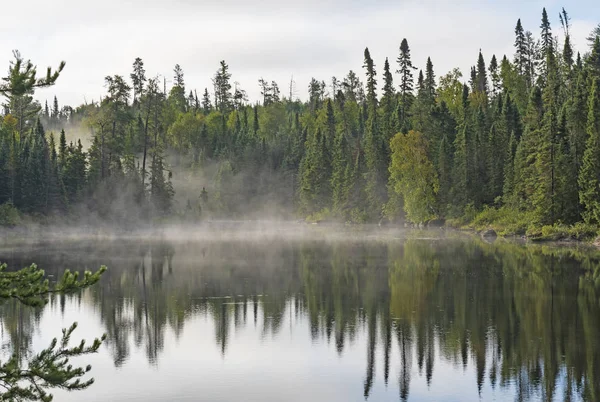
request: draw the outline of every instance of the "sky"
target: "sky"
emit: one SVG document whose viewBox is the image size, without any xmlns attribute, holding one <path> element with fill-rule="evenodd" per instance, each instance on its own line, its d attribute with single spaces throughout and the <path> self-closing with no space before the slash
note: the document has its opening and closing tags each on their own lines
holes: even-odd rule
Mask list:
<svg viewBox="0 0 600 402">
<path fill-rule="evenodd" d="M 505 54 L 512 58 L 515 23 L 521 17 L 525 29 L 538 36 L 542 7 L 547 8 L 555 35 L 562 36 L 558 15 L 563 5 L 557 1 L 475 0 L 345 0 L 261 0 L 106 0 L 92 2 L 88 0 L 31 0 L 26 3 L 12 1 L 2 5 L 3 22 L 0 31 L 0 63 L 7 67 L 12 57 L 12 50 L 17 49 L 43 72 L 47 66 L 57 66 L 62 59 L 67 65 L 54 87 L 38 91 L 36 96 L 42 103 L 56 95 L 60 105 L 68 104 L 74 106 L 98 99 L 106 93 L 104 77 L 117 74 L 128 78 L 135 57 L 143 58 L 147 76 L 166 76 L 168 86 L 172 85 L 174 64 L 180 64 L 184 71 L 186 89 L 197 89 L 199 97 L 205 87 L 212 88 L 211 79 L 223 59 L 229 64 L 232 80 L 247 92 L 251 101 L 260 100 L 259 78 L 277 82 L 283 94 L 287 95 L 292 77 L 295 83 L 295 95 L 305 100 L 311 76 L 330 83 L 332 75 L 341 78 L 351 69 L 363 75 L 363 51 L 368 46 L 381 78 L 384 61 L 387 56 L 394 71 L 397 66 L 398 49 L 403 37 L 409 41 L 414 66 L 424 68 L 427 57 L 431 57 L 437 77 L 458 66 L 466 76 L 481 48 L 487 64 L 494 53 L 499 59 Z M 600 21 L 600 9 L 593 0 L 580 0 L 564 3 L 571 18 L 571 34 L 576 50 L 587 52 L 586 36 Z"/>
</svg>

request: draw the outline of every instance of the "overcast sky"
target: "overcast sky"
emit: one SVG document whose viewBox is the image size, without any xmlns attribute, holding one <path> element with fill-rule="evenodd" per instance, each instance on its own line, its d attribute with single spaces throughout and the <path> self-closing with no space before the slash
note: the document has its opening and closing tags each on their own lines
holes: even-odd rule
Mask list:
<svg viewBox="0 0 600 402">
<path fill-rule="evenodd" d="M 147 76 L 161 74 L 172 80 L 174 64 L 179 63 L 184 70 L 186 89 L 197 89 L 199 94 L 207 87 L 211 89 L 211 79 L 221 59 L 229 64 L 233 80 L 248 92 L 251 101 L 259 98 L 258 78 L 277 81 L 283 93 L 287 93 L 290 77 L 294 77 L 298 96 L 305 99 L 311 76 L 329 82 L 332 76 L 342 77 L 351 69 L 362 72 L 363 51 L 368 45 L 380 76 L 385 57 L 389 57 L 393 70 L 401 39 L 406 37 L 410 45 L 414 64 L 420 68 L 424 66 L 427 57 L 431 56 L 437 77 L 458 66 L 465 74 L 476 61 L 478 52 L 482 48 L 487 63 L 492 55 L 513 54 L 514 28 L 517 18 L 521 18 L 525 28 L 538 36 L 542 7 L 547 8 L 555 35 L 561 32 L 558 15 L 563 5 L 557 1 L 475 0 L 346 0 L 267 0 L 259 1 L 237 0 L 106 0 L 91 2 L 87 0 L 31 0 L 26 3 L 8 1 L 2 4 L 3 21 L 0 30 L 0 64 L 7 66 L 14 49 L 19 49 L 24 57 L 32 60 L 42 72 L 47 65 L 56 66 L 62 59 L 68 63 L 55 87 L 37 92 L 37 96 L 42 102 L 56 94 L 60 104 L 74 105 L 97 99 L 105 93 L 104 76 L 118 74 L 129 77 L 133 60 L 138 56 L 144 60 Z M 572 19 L 572 35 L 576 50 L 587 51 L 585 37 L 600 20 L 600 8 L 594 0 L 564 2 Z"/>
</svg>

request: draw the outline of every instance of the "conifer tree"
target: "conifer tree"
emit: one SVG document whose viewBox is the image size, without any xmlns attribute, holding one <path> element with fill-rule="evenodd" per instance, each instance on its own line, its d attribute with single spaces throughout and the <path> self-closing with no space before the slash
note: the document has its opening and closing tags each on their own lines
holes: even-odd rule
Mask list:
<svg viewBox="0 0 600 402">
<path fill-rule="evenodd" d="M 567 104 L 568 112 L 567 127 L 569 139 L 569 146 L 572 163 L 576 172 L 580 171 L 583 160 L 583 157 L 586 145 L 587 133 L 587 122 L 588 116 L 587 112 L 588 104 L 588 98 L 587 75 L 586 70 L 581 69 L 574 84 L 573 95 L 571 101 Z"/>
<path fill-rule="evenodd" d="M 412 94 L 414 87 L 413 72 L 416 68 L 412 64 L 410 53 L 410 49 L 406 37 L 401 41 L 399 58 L 397 60 L 399 67 L 399 69 L 395 72 L 401 75 L 400 88 L 400 101 L 398 105 L 398 131 L 403 132 L 408 132 L 408 112 L 410 109 L 412 102 Z"/>
<path fill-rule="evenodd" d="M 553 40 L 550 24 L 547 13 L 545 8 L 543 8 L 542 17 L 542 21 L 540 26 L 541 30 L 540 49 L 539 57 L 540 71 L 540 85 L 544 85 L 547 78 L 548 72 L 548 67 L 547 63 L 548 59 L 548 53 L 554 51 Z"/>
<path fill-rule="evenodd" d="M 553 50 L 550 47 L 547 51 L 547 58 L 546 63 L 547 71 L 546 86 L 544 90 L 542 99 L 544 106 L 544 111 L 538 146 L 536 152 L 535 164 L 536 174 L 536 182 L 533 203 L 537 217 L 542 224 L 552 224 L 560 217 L 558 213 L 558 196 L 557 189 L 558 176 L 561 172 L 558 169 L 561 157 L 558 141 L 558 95 L 559 87 L 557 65 Z"/>
<path fill-rule="evenodd" d="M 500 73 L 498 63 L 495 55 L 493 55 L 489 65 L 489 69 L 492 85 L 492 91 L 493 97 L 502 92 Z"/>
<path fill-rule="evenodd" d="M 488 92 L 488 86 L 487 71 L 484 59 L 482 54 L 480 50 L 477 65 L 477 79 L 476 77 L 477 82 L 476 87 L 477 85 L 477 91 L 487 94 Z"/>
<path fill-rule="evenodd" d="M 79 139 L 76 146 L 71 143 L 68 148 L 65 166 L 63 168 L 62 178 L 65 188 L 66 196 L 69 204 L 73 205 L 81 201 L 86 187 L 86 170 L 87 164 L 86 155 L 83 151 L 83 147 Z"/>
<path fill-rule="evenodd" d="M 503 203 L 507 205 L 511 205 L 514 200 L 514 183 L 515 179 L 514 172 L 514 167 L 518 141 L 517 141 L 514 130 L 512 131 L 510 136 L 509 143 L 507 149 L 507 154 L 505 160 L 503 183 Z"/>
<path fill-rule="evenodd" d="M 597 36 L 592 47 L 591 53 L 587 59 L 587 66 L 589 73 L 590 78 L 597 77 L 595 78 L 600 78 L 600 36 Z"/>
<path fill-rule="evenodd" d="M 430 57 L 428 57 L 426 64 L 425 83 L 424 81 L 426 93 L 429 98 L 433 100 L 436 96 L 436 86 L 435 75 L 432 62 Z"/>
<path fill-rule="evenodd" d="M 383 95 L 381 99 L 382 115 L 382 139 L 386 145 L 386 149 L 389 149 L 389 141 L 393 136 L 396 127 L 394 125 L 393 116 L 396 106 L 396 94 L 394 89 L 392 73 L 391 75 L 388 59 L 386 58 L 384 65 L 384 74 L 383 78 L 384 82 L 383 91 Z"/>
<path fill-rule="evenodd" d="M 525 32 L 521 23 L 521 19 L 518 19 L 515 29 L 515 42 L 514 46 L 516 51 L 514 61 L 516 67 L 519 74 L 524 75 L 526 71 L 527 67 L 527 55 L 528 51 L 527 46 Z"/>
<path fill-rule="evenodd" d="M 583 215 L 584 220 L 589 223 L 600 223 L 600 94 L 599 79 L 595 77 L 593 79 L 588 102 L 588 113 L 587 130 L 588 138 L 578 181 L 580 189 L 579 194 L 580 201 L 584 208 Z"/>
<path fill-rule="evenodd" d="M 539 87 L 535 86 L 532 91 L 529 101 L 524 119 L 525 127 L 521 140 L 518 144 L 515 156 L 514 177 L 514 202 L 521 208 L 528 210 L 532 209 L 532 198 L 536 184 L 536 175 L 535 162 L 540 140 L 543 111 L 542 93 Z"/>
<path fill-rule="evenodd" d="M 133 102 L 135 103 L 140 97 L 142 95 L 144 86 L 145 86 L 146 80 L 144 64 L 141 58 L 137 57 L 134 61 L 133 66 L 133 72 L 129 75 L 132 81 L 133 87 Z"/>
<path fill-rule="evenodd" d="M 67 148 L 66 135 L 64 129 L 61 129 L 59 141 L 59 145 L 58 158 L 59 167 L 61 170 L 65 168 L 66 164 L 67 154 Z"/>
<path fill-rule="evenodd" d="M 215 108 L 224 114 L 228 113 L 232 107 L 232 102 L 231 85 L 230 81 L 231 77 L 231 73 L 229 73 L 229 67 L 223 59 L 220 63 L 220 67 L 215 74 L 213 79 L 213 83 L 215 90 Z"/>
<path fill-rule="evenodd" d="M 381 208 L 384 204 L 386 176 L 385 171 L 386 167 L 383 153 L 384 147 L 380 132 L 380 125 L 378 119 L 378 103 L 376 91 L 376 72 L 374 63 L 367 47 L 364 52 L 364 63 L 363 67 L 366 69 L 367 81 L 367 116 L 364 144 L 366 169 L 366 180 L 367 184 L 365 190 L 369 207 L 369 213 L 375 217 L 379 216 Z"/>
<path fill-rule="evenodd" d="M 202 109 L 204 114 L 207 115 L 211 112 L 212 107 L 209 94 L 207 88 L 205 88 L 205 89 L 202 100 Z"/>
<path fill-rule="evenodd" d="M 59 108 L 58 101 L 56 96 L 54 96 L 52 114 L 52 118 L 56 121 L 58 121 L 60 117 L 60 113 Z"/>
</svg>

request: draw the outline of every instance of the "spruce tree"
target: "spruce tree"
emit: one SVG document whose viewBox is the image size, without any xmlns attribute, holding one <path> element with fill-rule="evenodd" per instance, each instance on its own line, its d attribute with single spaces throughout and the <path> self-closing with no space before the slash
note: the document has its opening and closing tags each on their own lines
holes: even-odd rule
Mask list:
<svg viewBox="0 0 600 402">
<path fill-rule="evenodd" d="M 507 205 L 512 205 L 514 200 L 514 168 L 517 145 L 518 141 L 515 135 L 514 131 L 512 131 L 510 136 L 509 143 L 507 149 L 507 154 L 505 158 L 505 164 L 503 173 L 504 177 L 503 186 L 503 203 Z"/>
<path fill-rule="evenodd" d="M 527 46 L 525 32 L 521 23 L 521 19 L 518 19 L 517 24 L 515 28 L 515 55 L 514 62 L 516 67 L 519 74 L 524 75 L 526 71 L 527 67 L 527 55 L 528 51 Z"/>
<path fill-rule="evenodd" d="M 544 111 L 538 146 L 536 152 L 535 164 L 536 174 L 536 183 L 532 202 L 535 209 L 537 219 L 543 224 L 552 224 L 560 217 L 558 211 L 558 200 L 559 196 L 557 186 L 559 171 L 559 162 L 562 157 L 558 140 L 558 93 L 559 89 L 558 68 L 553 51 L 550 47 L 547 51 L 547 58 L 546 62 L 547 70 L 546 86 L 544 90 L 542 99 L 544 107 Z"/>
<path fill-rule="evenodd" d="M 52 119 L 55 121 L 58 121 L 60 116 L 58 101 L 56 96 L 54 96 L 53 103 L 52 115 Z"/>
<path fill-rule="evenodd" d="M 432 100 L 434 100 L 436 96 L 436 84 L 435 75 L 432 62 L 430 57 L 428 57 L 426 64 L 425 82 L 424 83 L 427 96 Z"/>
<path fill-rule="evenodd" d="M 497 60 L 495 55 L 493 55 L 489 65 L 489 69 L 492 85 L 492 94 L 495 96 L 502 91 L 500 74 L 499 67 Z"/>
<path fill-rule="evenodd" d="M 400 88 L 400 101 L 398 105 L 398 131 L 403 132 L 407 132 L 409 128 L 408 125 L 408 112 L 412 104 L 412 98 L 414 86 L 413 71 L 417 68 L 412 65 L 410 50 L 406 37 L 401 41 L 400 52 L 397 62 L 400 68 L 395 72 L 401 75 Z"/>
<path fill-rule="evenodd" d="M 514 203 L 525 210 L 532 210 L 532 198 L 537 181 L 535 163 L 538 149 L 540 145 L 541 127 L 543 112 L 542 92 L 536 85 L 532 91 L 529 101 L 524 119 L 525 127 L 523 135 L 518 144 L 515 156 L 514 177 Z"/>
<path fill-rule="evenodd" d="M 599 88 L 600 79 L 593 77 L 588 103 L 588 108 L 587 131 L 588 137 L 582 165 L 579 174 L 579 199 L 584 208 L 582 215 L 584 219 L 587 223 L 600 223 L 600 86 Z"/>
<path fill-rule="evenodd" d="M 396 94 L 394 89 L 392 73 L 391 75 L 388 59 L 386 58 L 384 65 L 384 74 L 383 78 L 384 82 L 383 91 L 383 95 L 381 99 L 382 115 L 382 123 L 381 125 L 382 139 L 386 145 L 386 149 L 389 149 L 389 140 L 393 137 L 395 129 L 393 118 L 393 115 L 396 108 Z M 389 155 L 389 150 L 385 152 Z"/>
<path fill-rule="evenodd" d="M 541 30 L 540 47 L 539 57 L 540 71 L 540 85 L 545 85 L 545 81 L 547 78 L 549 65 L 547 64 L 548 58 L 548 53 L 554 51 L 553 40 L 550 24 L 547 13 L 544 7 L 542 14 L 542 21 L 540 26 Z"/>
<path fill-rule="evenodd" d="M 482 54 L 480 50 L 478 57 L 477 68 L 477 76 L 476 80 L 477 82 L 476 86 L 478 91 L 487 94 L 488 92 L 488 86 L 487 71 L 484 59 Z"/>
<path fill-rule="evenodd" d="M 383 205 L 385 201 L 385 184 L 387 181 L 385 170 L 387 166 L 385 162 L 384 147 L 380 132 L 380 126 L 378 116 L 378 103 L 376 90 L 376 72 L 374 63 L 367 47 L 364 52 L 364 63 L 363 67 L 366 69 L 367 81 L 367 117 L 364 141 L 364 146 L 366 169 L 366 180 L 367 184 L 365 189 L 369 210 L 369 214 L 374 217 L 379 217 Z"/>
<path fill-rule="evenodd" d="M 205 88 L 205 89 L 202 100 L 202 109 L 204 114 L 207 115 L 211 112 L 212 107 L 209 94 L 207 88 Z"/>
<path fill-rule="evenodd" d="M 600 78 L 600 36 L 597 36 L 592 47 L 591 53 L 587 59 L 587 63 L 586 63 L 589 73 L 590 78 Z"/>
<path fill-rule="evenodd" d="M 67 148 L 66 135 L 64 129 L 61 129 L 59 141 L 58 159 L 59 163 L 59 167 L 61 170 L 65 168 L 67 156 Z"/>
</svg>

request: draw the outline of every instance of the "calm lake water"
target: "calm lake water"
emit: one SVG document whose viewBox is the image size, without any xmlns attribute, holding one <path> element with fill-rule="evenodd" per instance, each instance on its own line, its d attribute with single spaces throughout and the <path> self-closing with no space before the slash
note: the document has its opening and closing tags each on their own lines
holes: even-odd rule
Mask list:
<svg viewBox="0 0 600 402">
<path fill-rule="evenodd" d="M 99 237 L 85 233 L 47 235 L 26 239 L 0 240 L 0 259 L 14 269 L 35 262 L 50 275 L 59 275 L 65 268 L 96 270 L 102 263 L 110 268 L 96 287 L 74 297 L 55 297 L 40 311 L 9 304 L 1 306 L 1 337 L 3 354 L 15 349 L 24 356 L 39 350 L 75 320 L 79 323 L 73 341 L 109 335 L 100 352 L 79 362 L 92 364 L 96 383 L 86 391 L 72 393 L 54 392 L 56 401 L 411 401 L 600 400 L 600 253 L 591 249 L 517 244 L 499 240 L 489 244 L 477 238 L 441 232 L 428 232 L 314 227 L 299 225 L 253 227 L 217 224 L 197 230 L 178 228 Z"/>
</svg>

